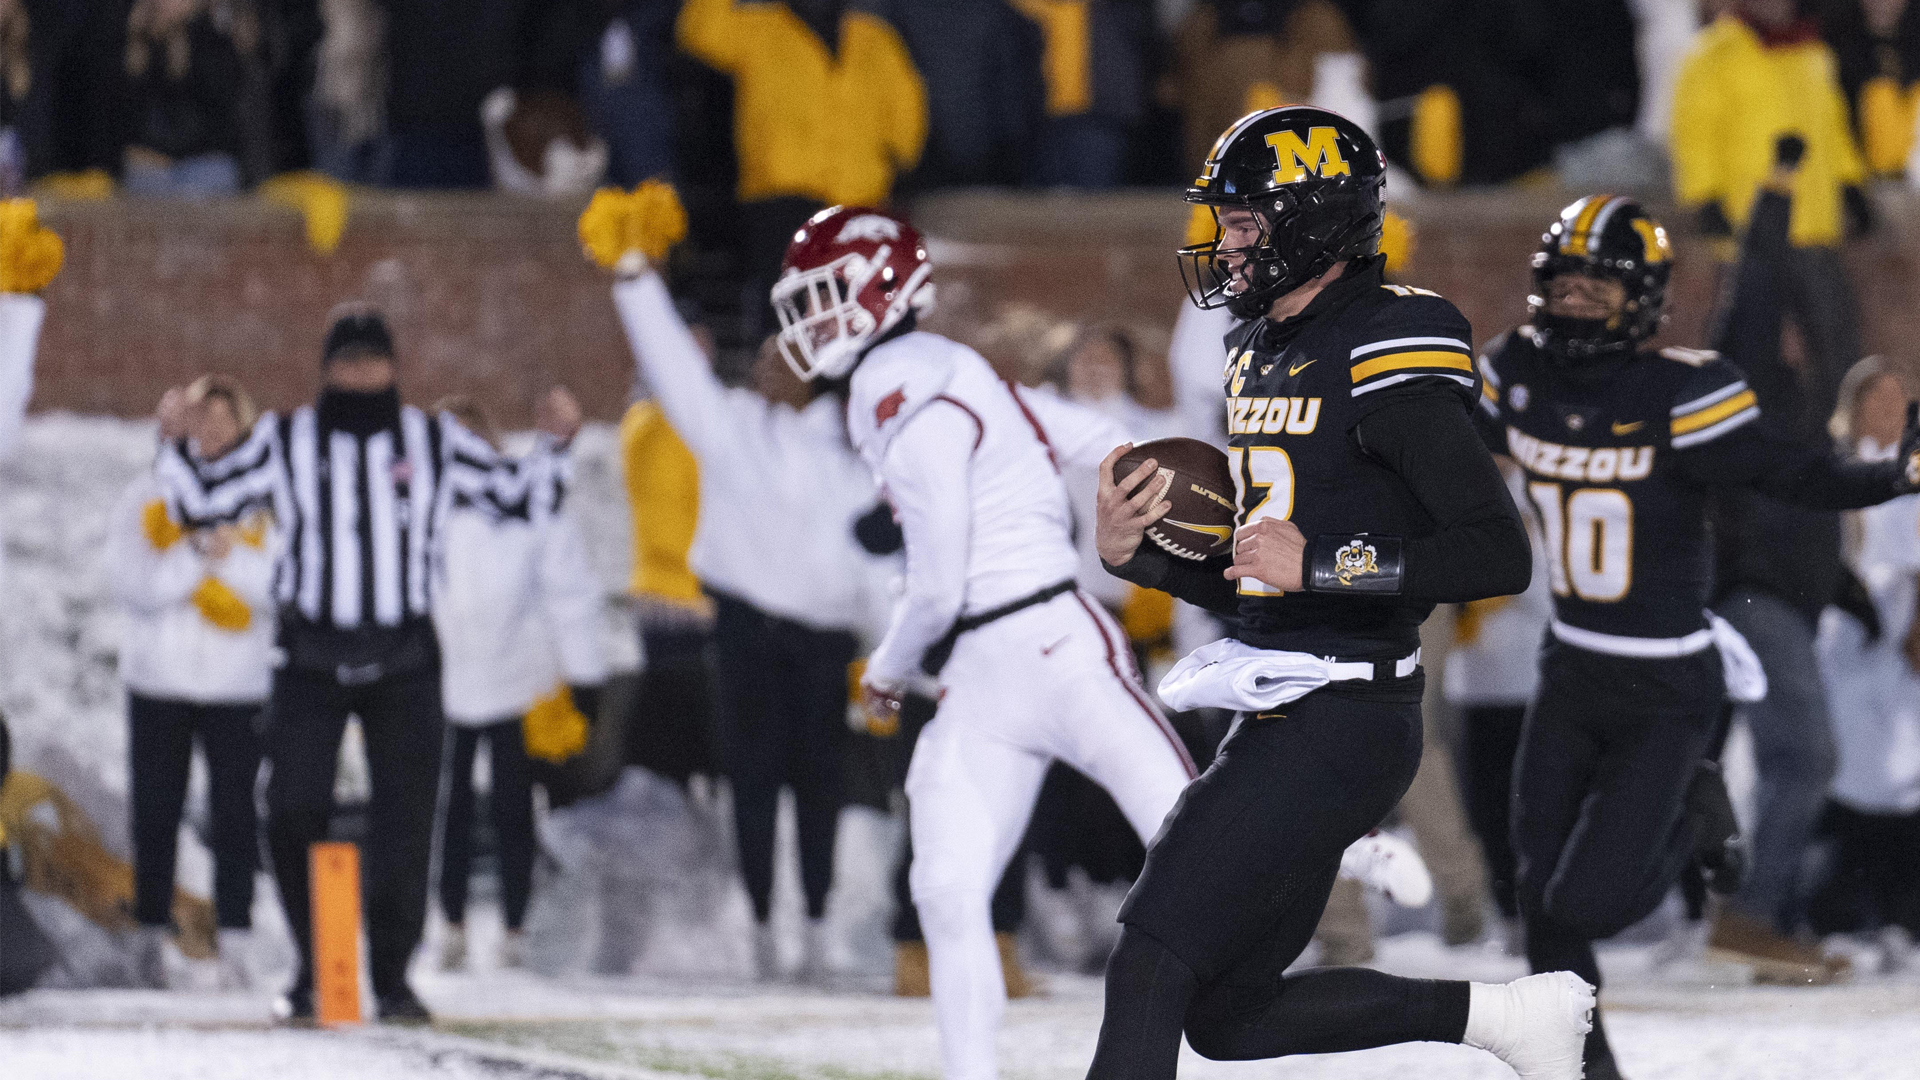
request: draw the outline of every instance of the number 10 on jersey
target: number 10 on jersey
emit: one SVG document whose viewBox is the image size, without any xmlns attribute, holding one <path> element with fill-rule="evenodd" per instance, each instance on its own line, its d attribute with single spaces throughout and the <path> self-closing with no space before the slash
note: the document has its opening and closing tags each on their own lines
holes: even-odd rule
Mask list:
<svg viewBox="0 0 1920 1080">
<path fill-rule="evenodd" d="M 1579 488 L 1563 495 L 1563 485 L 1547 482 L 1533 482 L 1528 485 L 1529 496 L 1537 509 L 1549 558 L 1549 585 L 1556 596 L 1574 595 L 1591 602 L 1617 602 L 1631 589 L 1633 505 L 1627 494 L 1614 488 Z"/>
<path fill-rule="evenodd" d="M 1295 473 L 1290 458 L 1282 448 L 1270 446 L 1228 447 L 1229 462 L 1236 489 L 1236 529 L 1266 518 L 1289 519 L 1294 505 Z M 1239 595 L 1283 595 L 1282 591 L 1249 576 L 1238 580 Z"/>
</svg>

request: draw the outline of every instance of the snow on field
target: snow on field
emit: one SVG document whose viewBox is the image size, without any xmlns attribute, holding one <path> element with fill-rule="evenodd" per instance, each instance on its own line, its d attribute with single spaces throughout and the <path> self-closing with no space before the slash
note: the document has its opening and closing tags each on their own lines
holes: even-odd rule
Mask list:
<svg viewBox="0 0 1920 1080">
<path fill-rule="evenodd" d="M 906 1080 L 939 1075 L 930 1004 L 846 986 L 831 991 L 726 980 L 543 978 L 520 971 L 457 976 L 421 975 L 415 979 L 442 1021 L 429 1033 L 368 1029 L 328 1033 L 265 1031 L 264 1002 L 246 995 L 39 991 L 0 1006 L 0 1075 L 70 1080 L 134 1077 L 253 1077 L 269 1072 L 278 1080 L 353 1074 L 360 1080 L 405 1076 L 695 1076 L 721 1080 Z M 1606 949 L 1609 1023 L 1623 1068 L 1634 1080 L 1911 1080 L 1920 1057 L 1920 983 L 1871 978 L 1852 985 L 1815 990 L 1727 985 L 1728 971 L 1695 961 L 1656 966 L 1646 946 Z M 999 1047 L 1007 1080 L 1079 1080 L 1089 1061 L 1102 1006 L 1099 982 L 1087 976 L 1050 974 L 1048 997 L 1010 1003 Z M 1415 1074 L 1433 1080 L 1502 1080 L 1513 1074 L 1484 1053 L 1461 1047 L 1423 1044 L 1263 1063 L 1217 1063 L 1186 1053 L 1180 1073 L 1191 1080 L 1396 1080 Z M 1521 974 L 1520 962 L 1490 949 L 1446 950 L 1428 933 L 1409 933 L 1384 941 L 1378 966 L 1409 975 L 1505 979 Z"/>
</svg>

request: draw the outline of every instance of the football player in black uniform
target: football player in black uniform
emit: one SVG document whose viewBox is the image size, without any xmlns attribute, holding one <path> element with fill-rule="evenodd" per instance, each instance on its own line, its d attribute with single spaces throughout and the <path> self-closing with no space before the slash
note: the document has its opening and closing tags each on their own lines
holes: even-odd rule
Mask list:
<svg viewBox="0 0 1920 1080">
<path fill-rule="evenodd" d="M 1611 936 L 1654 910 L 1690 859 L 1724 839 L 1688 810 L 1689 791 L 1719 789 L 1717 775 L 1700 770 L 1728 690 L 1715 633 L 1704 610 L 1711 585 L 1705 502 L 1710 488 L 1740 485 L 1798 505 L 1835 509 L 1869 506 L 1920 487 L 1920 427 L 1910 418 L 1898 462 L 1848 463 L 1788 441 L 1760 423 L 1756 397 L 1734 365 L 1707 351 L 1641 348 L 1660 324 L 1671 255 L 1665 230 L 1629 198 L 1600 195 L 1574 202 L 1549 228 L 1534 259 L 1530 323 L 1494 339 L 1480 359 L 1482 431 L 1491 446 L 1523 468 L 1548 554 L 1555 613 L 1542 655 L 1542 681 L 1524 728 L 1515 774 L 1513 831 L 1528 956 L 1534 970 L 1571 970 L 1599 986 L 1591 941 Z M 1598 1015 L 1585 1052 L 1588 1080 L 1618 1077 Z"/>
<path fill-rule="evenodd" d="M 1225 132 L 1186 197 L 1216 214 L 1216 240 L 1182 251 L 1196 304 L 1227 307 L 1243 320 L 1226 336 L 1227 428 L 1238 497 L 1235 551 L 1204 563 L 1184 561 L 1141 541 L 1145 526 L 1165 513 L 1151 459 L 1116 486 L 1110 474 L 1124 447 L 1102 469 L 1096 542 L 1112 573 L 1228 616 L 1236 637 L 1204 648 L 1179 667 L 1193 677 L 1180 707 L 1236 708 L 1235 729 L 1168 818 L 1120 915 L 1126 927 L 1108 965 L 1106 1011 L 1090 1078 L 1173 1078 L 1182 1036 L 1211 1059 L 1250 1059 L 1351 1050 L 1407 1041 L 1465 1042 L 1496 1052 L 1528 1080 L 1576 1080 L 1593 991 L 1570 973 L 1534 976 L 1503 986 L 1406 979 L 1356 967 L 1283 974 L 1308 944 L 1334 882 L 1342 850 L 1389 814 L 1415 775 L 1422 739 L 1418 627 L 1435 605 L 1523 591 L 1532 571 L 1526 533 L 1494 463 L 1472 427 L 1478 391 L 1466 319 L 1437 294 L 1383 283 L 1378 245 L 1383 215 L 1383 158 L 1364 130 L 1328 111 L 1294 106 L 1253 113 Z M 1210 678 L 1233 669 L 1245 679 Z"/>
</svg>

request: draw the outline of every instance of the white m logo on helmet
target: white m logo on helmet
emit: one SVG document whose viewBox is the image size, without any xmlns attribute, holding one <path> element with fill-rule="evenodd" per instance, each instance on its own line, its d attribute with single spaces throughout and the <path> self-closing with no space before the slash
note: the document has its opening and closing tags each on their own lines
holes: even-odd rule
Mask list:
<svg viewBox="0 0 1920 1080">
<path fill-rule="evenodd" d="M 879 214 L 868 214 L 853 218 L 846 223 L 835 238 L 835 244 L 844 244 L 855 240 L 884 241 L 899 240 L 900 230 L 898 223 L 892 219 Z"/>
</svg>

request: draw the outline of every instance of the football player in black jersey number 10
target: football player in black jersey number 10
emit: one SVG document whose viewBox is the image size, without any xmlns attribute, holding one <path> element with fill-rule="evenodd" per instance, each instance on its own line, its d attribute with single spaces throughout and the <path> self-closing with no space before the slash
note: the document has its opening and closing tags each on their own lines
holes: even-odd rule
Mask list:
<svg viewBox="0 0 1920 1080">
<path fill-rule="evenodd" d="M 1251 1059 L 1353 1050 L 1409 1041 L 1466 1042 L 1500 1055 L 1526 1080 L 1577 1080 L 1593 992 L 1571 973 L 1540 974 L 1502 986 L 1408 979 L 1356 967 L 1285 973 L 1312 937 L 1347 846 L 1380 823 L 1412 781 L 1421 753 L 1419 626 L 1435 605 L 1522 592 L 1532 571 L 1526 534 L 1499 472 L 1472 427 L 1479 390 L 1466 319 L 1437 294 L 1383 283 L 1378 246 L 1384 211 L 1384 161 L 1369 135 L 1324 109 L 1290 107 L 1249 114 L 1222 135 L 1186 199 L 1215 213 L 1215 241 L 1182 251 L 1192 297 L 1202 307 L 1225 306 L 1239 318 L 1224 347 L 1229 457 L 1238 495 L 1235 551 L 1205 563 L 1177 559 L 1140 539 L 1161 513 L 1150 460 L 1116 486 L 1110 473 L 1124 446 L 1103 467 L 1095 539 L 1110 572 L 1226 615 L 1236 632 L 1178 663 L 1159 687 L 1169 706 L 1229 708 L 1239 714 L 1212 767 L 1188 787 L 1156 839 L 1121 915 L 1125 930 L 1108 964 L 1106 1010 L 1091 1079 L 1172 1080 L 1182 1037 L 1210 1059 Z"/>
<path fill-rule="evenodd" d="M 1549 228 L 1535 257 L 1530 323 L 1494 339 L 1481 359 L 1481 427 L 1489 446 L 1520 466 L 1547 547 L 1555 612 L 1542 656 L 1542 679 L 1523 731 L 1512 796 L 1518 896 L 1533 970 L 1570 970 L 1599 985 L 1591 942 L 1614 934 L 1653 911 L 1696 853 L 1711 862 L 1727 828 L 1688 808 L 1726 803 L 1716 772 L 1701 771 L 1729 688 L 1717 643 L 1737 634 L 1711 625 L 1704 609 L 1711 585 L 1705 501 L 1714 486 L 1746 485 L 1774 498 L 1824 510 L 1865 507 L 1920 487 L 1920 429 L 1910 417 L 1897 462 L 1849 464 L 1774 435 L 1738 368 L 1710 352 L 1641 348 L 1659 326 L 1671 255 L 1665 231 L 1630 198 L 1599 195 L 1574 202 Z M 1587 1080 L 1618 1077 L 1598 1014 L 1586 1050 Z"/>
</svg>

